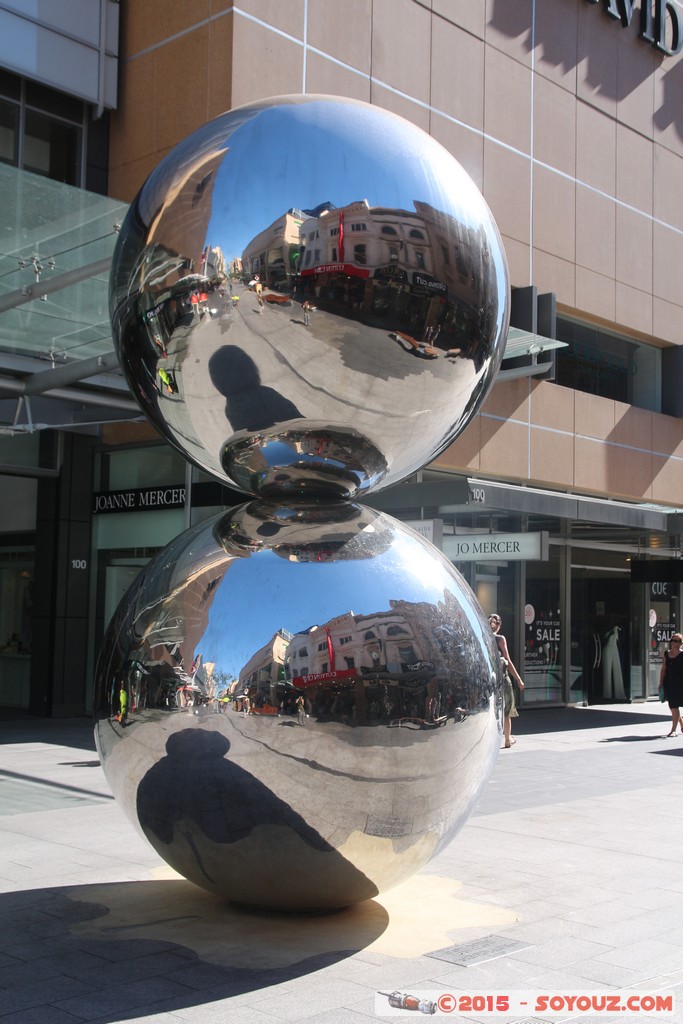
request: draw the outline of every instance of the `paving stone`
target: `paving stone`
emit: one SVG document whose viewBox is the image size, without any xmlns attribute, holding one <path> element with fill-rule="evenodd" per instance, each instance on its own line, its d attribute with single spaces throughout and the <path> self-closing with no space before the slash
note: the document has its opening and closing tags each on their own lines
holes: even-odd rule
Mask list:
<svg viewBox="0 0 683 1024">
<path fill-rule="evenodd" d="M 683 819 L 670 815 L 682 786 L 683 747 L 676 753 L 659 738 L 667 719 L 653 706 L 524 711 L 515 725 L 518 742 L 510 756 L 500 757 L 474 813 L 458 837 L 415 878 L 415 890 L 426 893 L 404 910 L 387 895 L 381 925 L 364 947 L 340 920 L 340 948 L 296 953 L 293 941 L 265 939 L 248 917 L 226 919 L 226 931 L 212 926 L 204 946 L 194 947 L 173 929 L 173 917 L 157 911 L 154 880 L 169 873 L 114 803 L 96 758 L 90 722 L 0 723 L 0 828 L 0 1024 L 115 1024 L 125 1019 L 140 1024 L 262 1024 L 357 1024 L 374 1019 L 377 991 L 580 991 L 668 985 L 681 994 L 679 1011 L 666 1024 L 683 1020 L 683 913 L 679 925 L 676 908 L 683 894 L 683 876 L 677 871 L 683 839 Z M 494 934 L 526 946 L 487 963 L 463 967 L 435 960 L 426 954 Z M 197 890 L 197 920 L 208 913 L 206 895 Z M 148 909 L 140 918 L 126 919 L 126 906 Z M 236 943 L 234 929 L 248 927 Z"/>
</svg>

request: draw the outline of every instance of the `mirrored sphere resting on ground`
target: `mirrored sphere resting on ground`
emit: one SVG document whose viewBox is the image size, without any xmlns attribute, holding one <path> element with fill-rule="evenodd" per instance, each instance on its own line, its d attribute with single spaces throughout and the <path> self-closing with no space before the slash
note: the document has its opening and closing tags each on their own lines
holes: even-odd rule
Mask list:
<svg viewBox="0 0 683 1024">
<path fill-rule="evenodd" d="M 111 308 L 115 339 L 123 368 L 144 412 L 168 440 L 196 464 L 223 481 L 260 496 L 287 495 L 351 498 L 398 481 L 438 455 L 467 424 L 490 389 L 502 356 L 509 318 L 508 274 L 500 237 L 487 205 L 467 173 L 442 146 L 416 126 L 378 107 L 330 95 L 271 98 L 224 114 L 192 134 L 162 161 L 135 198 L 122 228 L 111 270 Z"/>
<path fill-rule="evenodd" d="M 124 599 L 107 632 L 98 670 L 95 700 L 97 746 L 107 779 L 118 801 L 162 858 L 186 878 L 237 903 L 290 910 L 332 909 L 370 898 L 414 873 L 446 844 L 466 819 L 492 767 L 500 742 L 502 717 L 500 663 L 490 629 L 462 576 L 438 551 L 397 520 L 356 504 L 286 506 L 257 499 L 180 535 L 147 566 Z"/>
</svg>

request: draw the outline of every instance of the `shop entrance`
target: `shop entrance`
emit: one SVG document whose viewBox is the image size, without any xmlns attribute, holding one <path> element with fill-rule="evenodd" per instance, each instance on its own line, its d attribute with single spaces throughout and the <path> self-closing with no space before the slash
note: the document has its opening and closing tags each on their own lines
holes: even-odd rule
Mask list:
<svg viewBox="0 0 683 1024">
<path fill-rule="evenodd" d="M 571 605 L 571 701 L 595 704 L 631 701 L 631 607 L 630 578 L 627 570 L 572 564 Z"/>
</svg>

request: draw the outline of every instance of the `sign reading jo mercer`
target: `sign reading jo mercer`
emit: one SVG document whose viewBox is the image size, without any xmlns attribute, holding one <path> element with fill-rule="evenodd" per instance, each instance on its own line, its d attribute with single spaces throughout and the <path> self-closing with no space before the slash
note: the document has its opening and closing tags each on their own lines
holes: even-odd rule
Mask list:
<svg viewBox="0 0 683 1024">
<path fill-rule="evenodd" d="M 180 508 L 184 506 L 186 494 L 185 486 L 177 486 L 135 489 L 95 493 L 93 497 L 92 514 L 137 511 L 165 508 Z"/>
<path fill-rule="evenodd" d="M 468 534 L 443 536 L 443 553 L 454 562 L 498 560 L 508 561 L 519 560 L 540 560 L 544 561 L 548 559 L 548 531 L 508 534 Z"/>
<path fill-rule="evenodd" d="M 660 52 L 670 56 L 678 54 L 683 47 L 683 19 L 680 11 L 673 0 L 640 0 L 640 20 L 639 37 L 654 46 Z M 602 0 L 605 12 L 612 19 L 620 21 L 623 27 L 630 27 L 636 6 L 636 0 Z M 601 0 L 586 0 L 592 4 L 599 4 Z"/>
</svg>

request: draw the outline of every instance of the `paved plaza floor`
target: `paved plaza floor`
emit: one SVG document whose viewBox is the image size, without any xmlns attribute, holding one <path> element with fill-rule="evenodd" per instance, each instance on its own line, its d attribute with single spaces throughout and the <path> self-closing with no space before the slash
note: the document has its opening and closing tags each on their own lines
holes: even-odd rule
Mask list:
<svg viewBox="0 0 683 1024">
<path fill-rule="evenodd" d="M 354 1024 L 391 1018 L 388 993 L 415 994 L 429 1010 L 428 994 L 601 993 L 674 995 L 675 1012 L 544 1012 L 548 1005 L 486 1017 L 485 1012 L 447 1013 L 434 1019 L 520 1021 L 683 1021 L 683 737 L 663 738 L 670 727 L 667 708 L 652 704 L 523 711 L 515 724 L 516 746 L 502 752 L 471 820 L 446 850 L 412 880 L 363 905 L 330 915 L 288 916 L 249 913 L 226 906 L 177 876 L 136 833 L 112 798 L 97 759 L 89 721 L 47 721 L 28 719 L 0 722 L 0 1024 L 73 1024 L 84 1022 L 281 1024 Z M 419 1022 L 424 1013 L 405 1009 L 396 1014 Z"/>
</svg>

